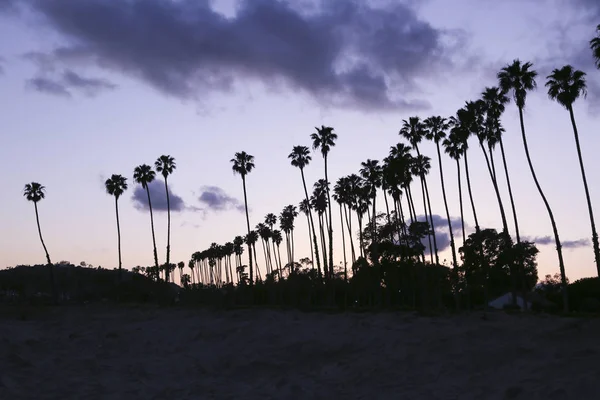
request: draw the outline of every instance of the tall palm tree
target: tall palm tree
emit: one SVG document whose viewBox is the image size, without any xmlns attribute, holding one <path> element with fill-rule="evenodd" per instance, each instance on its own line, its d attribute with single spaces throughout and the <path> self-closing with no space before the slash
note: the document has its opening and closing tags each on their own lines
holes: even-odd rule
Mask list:
<svg viewBox="0 0 600 400">
<path fill-rule="evenodd" d="M 502 135 L 504 131 L 500 122 L 500 118 L 505 110 L 505 106 L 509 101 L 509 97 L 497 87 L 487 87 L 482 94 L 482 99 L 486 105 L 487 115 L 488 120 L 486 123 L 491 131 L 487 138 L 488 144 L 490 147 L 490 156 L 494 155 L 492 151 L 497 142 L 500 146 L 501 153 L 511 206 L 515 228 L 515 232 L 517 243 L 520 243 L 520 233 L 517 214 L 516 210 L 508 168 L 503 144 Z M 493 157 L 492 164 L 493 166 Z"/>
<path fill-rule="evenodd" d="M 254 159 L 255 157 L 243 151 L 241 152 L 236 152 L 234 156 L 231 160 L 233 173 L 238 174 L 242 177 L 245 207 L 246 218 L 248 234 L 250 234 L 251 230 L 250 226 L 248 206 L 246 186 L 246 176 L 255 168 Z M 254 280 L 253 269 L 252 240 L 247 240 L 249 259 L 249 275 L 250 285 L 253 285 Z M 254 235 L 250 238 L 254 240 Z"/>
<path fill-rule="evenodd" d="M 323 254 L 324 266 L 323 271 L 326 278 L 331 277 L 330 270 L 327 266 L 327 245 L 326 243 L 324 227 L 327 223 L 326 213 L 328 205 L 327 195 L 326 194 L 328 183 L 323 178 L 314 183 L 313 194 L 310 200 L 312 209 L 316 211 L 319 219 L 319 223 L 321 243 Z"/>
<path fill-rule="evenodd" d="M 155 162 L 155 167 L 157 172 L 162 174 L 164 178 L 165 187 L 167 202 L 167 209 L 168 223 L 167 236 L 166 259 L 166 263 L 167 267 L 165 271 L 166 276 L 165 276 L 167 283 L 169 280 L 170 252 L 170 228 L 171 224 L 170 211 L 170 199 L 167 180 L 168 176 L 172 174 L 176 168 L 176 164 L 175 160 L 172 156 L 168 155 L 161 155 Z"/>
<path fill-rule="evenodd" d="M 317 132 L 310 135 L 313 142 L 313 149 L 319 149 L 324 159 L 325 182 L 329 182 L 328 175 L 328 155 L 332 147 L 334 147 L 337 139 L 337 134 L 333 132 L 335 128 L 323 126 L 319 128 L 315 128 Z M 326 189 L 328 210 L 329 230 L 329 276 L 333 278 L 333 239 L 332 216 L 330 192 L 329 185 L 327 185 L 327 191 Z"/>
<path fill-rule="evenodd" d="M 451 133 L 442 143 L 445 151 L 451 159 L 455 160 L 457 169 L 458 188 L 459 200 L 460 215 L 462 231 L 462 237 L 463 247 L 466 239 L 465 225 L 464 220 L 464 213 L 462 195 L 461 170 L 460 165 L 460 159 L 464 151 L 463 144 L 461 140 L 457 139 L 456 135 Z"/>
<path fill-rule="evenodd" d="M 319 276 L 322 274 L 321 269 L 318 249 L 318 245 L 315 227 L 311 209 L 310 206 L 310 198 L 308 192 L 304 173 L 304 169 L 311 161 L 310 151 L 308 147 L 304 146 L 294 146 L 292 151 L 288 157 L 291 161 L 292 166 L 299 168 L 301 175 L 305 196 L 305 200 L 309 206 L 307 209 L 308 211 L 308 215 L 313 237 L 314 251 L 313 266 L 315 258 L 317 263 L 317 268 Z"/>
<path fill-rule="evenodd" d="M 535 89 L 537 72 L 532 69 L 532 64 L 528 62 L 523 63 L 517 59 L 513 63 L 506 66 L 497 74 L 500 88 L 507 93 L 512 92 L 513 98 L 518 108 L 523 143 L 527 159 L 531 173 L 538 191 L 546 207 L 551 222 L 554 235 L 560 270 L 561 275 L 564 306 L 565 311 L 568 311 L 568 303 L 567 282 L 561 244 L 556 224 L 552 210 L 540 185 L 532 163 L 527 142 L 524 123 L 523 112 L 525 105 L 527 93 Z"/>
<path fill-rule="evenodd" d="M 39 237 L 45 253 L 47 264 L 50 274 L 50 280 L 52 293 L 55 303 L 57 300 L 57 295 L 54 276 L 54 269 L 47 248 L 43 239 L 39 218 L 37 203 L 45 198 L 45 187 L 39 183 L 36 182 L 32 182 L 25 185 L 23 194 L 26 199 L 34 203 L 34 207 Z"/>
<path fill-rule="evenodd" d="M 121 239 L 119 218 L 118 203 L 119 197 L 128 189 L 127 179 L 121 175 L 113 174 L 110 178 L 106 180 L 105 185 L 106 190 L 108 194 L 115 197 L 115 204 L 116 216 L 118 239 L 118 265 L 119 281 L 121 281 L 122 271 L 121 244 Z"/>
<path fill-rule="evenodd" d="M 400 135 L 406 138 L 417 153 L 417 157 L 421 155 L 419 148 L 419 144 L 425 136 L 426 132 L 425 126 L 419 117 L 412 117 L 408 121 L 403 119 L 403 125 L 400 131 Z M 430 240 L 433 239 L 436 262 L 439 265 L 439 257 L 437 247 L 437 240 L 435 234 L 435 226 L 433 220 L 430 199 L 426 198 L 426 212 L 425 214 L 427 222 L 427 214 L 429 214 L 430 235 L 429 233 Z M 427 184 L 425 176 L 421 174 L 421 183 L 425 188 L 425 192 L 428 192 Z"/>
<path fill-rule="evenodd" d="M 433 141 L 436 145 L 440 175 L 441 185 L 443 198 L 448 225 L 454 270 L 456 283 L 458 283 L 458 265 L 454 237 L 445 188 L 445 184 L 443 170 L 443 165 L 440 147 L 440 143 L 446 136 L 449 126 L 449 125 L 446 119 L 439 116 L 435 116 L 428 118 L 423 122 L 426 129 L 426 138 Z"/>
<path fill-rule="evenodd" d="M 373 261 L 376 265 L 378 261 L 377 256 L 377 235 L 376 212 L 376 197 L 378 188 L 382 186 L 382 168 L 378 160 L 373 160 L 369 159 L 361 163 L 361 168 L 359 172 L 364 181 L 365 187 L 368 188 L 369 195 L 372 199 L 372 233 Z"/>
<path fill-rule="evenodd" d="M 587 90 L 585 79 L 585 73 L 574 69 L 571 65 L 567 65 L 560 69 L 554 69 L 547 79 L 548 93 L 551 99 L 555 100 L 561 105 L 566 108 L 569 113 L 575 138 L 576 147 L 586 196 L 592 232 L 592 239 L 596 265 L 598 274 L 600 277 L 600 251 L 597 231 L 584 167 L 580 145 L 578 131 L 574 115 L 573 106 L 574 102 L 581 96 L 586 96 Z"/>
<path fill-rule="evenodd" d="M 310 248 L 311 260 L 311 264 L 313 269 L 315 268 L 315 264 L 313 244 L 313 233 L 311 225 L 310 217 L 311 209 L 310 202 L 304 198 L 299 204 L 299 211 L 305 214 L 307 221 L 308 233 Z"/>
<path fill-rule="evenodd" d="M 421 179 L 421 184 L 425 217 L 429 227 L 428 231 L 433 238 L 433 247 L 435 255 L 435 261 L 438 266 L 439 264 L 439 259 L 437 249 L 437 242 L 435 238 L 435 232 L 432 221 L 432 217 L 428 209 L 429 195 L 428 188 L 425 181 L 425 176 L 428 174 L 431 167 L 429 157 L 423 155 L 419 155 L 414 158 L 412 166 L 412 173 L 420 177 Z M 430 254 L 432 254 L 431 247 L 431 241 L 429 242 L 430 248 Z M 433 258 L 432 260 L 431 259 L 433 265 Z"/>
<path fill-rule="evenodd" d="M 345 201 L 344 184 L 343 185 L 344 177 L 339 178 L 334 188 L 334 193 L 332 197 L 338 203 L 340 211 L 341 232 L 342 238 L 343 257 L 344 271 L 344 280 L 347 281 L 347 265 L 346 248 L 345 239 L 344 226 L 343 205 Z"/>
<path fill-rule="evenodd" d="M 591 40 L 590 43 L 590 47 L 593 53 L 593 56 L 595 60 L 596 65 L 600 70 L 600 25 L 598 25 L 596 31 L 596 37 Z"/>
<path fill-rule="evenodd" d="M 154 256 L 156 280 L 160 280 L 160 276 L 157 252 L 155 235 L 153 217 L 153 213 L 150 194 L 149 189 L 149 184 L 154 181 L 156 174 L 148 164 L 143 164 L 138 166 L 134 169 L 134 173 L 133 177 L 134 181 L 142 186 L 146 190 L 150 214 L 151 222 L 151 226 L 153 245 L 153 252 Z"/>
</svg>

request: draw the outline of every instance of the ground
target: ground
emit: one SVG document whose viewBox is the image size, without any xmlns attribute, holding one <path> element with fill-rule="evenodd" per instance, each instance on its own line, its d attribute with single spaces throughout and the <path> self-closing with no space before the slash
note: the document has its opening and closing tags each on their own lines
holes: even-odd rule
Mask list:
<svg viewBox="0 0 600 400">
<path fill-rule="evenodd" d="M 0 309 L 0 399 L 343 399 L 599 399 L 598 370 L 600 320 L 523 315 L 517 316 L 496 312 L 483 319 L 481 314 L 427 317 L 411 313 L 305 313 L 298 311 L 254 310 L 217 311 L 142 307 L 78 306 L 53 309 Z"/>
</svg>

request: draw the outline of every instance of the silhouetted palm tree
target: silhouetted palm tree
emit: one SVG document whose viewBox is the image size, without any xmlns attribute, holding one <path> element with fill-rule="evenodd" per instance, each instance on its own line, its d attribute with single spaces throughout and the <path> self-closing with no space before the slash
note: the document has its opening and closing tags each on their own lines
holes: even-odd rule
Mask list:
<svg viewBox="0 0 600 400">
<path fill-rule="evenodd" d="M 482 95 L 482 99 L 486 105 L 487 115 L 487 119 L 486 124 L 489 130 L 487 137 L 488 144 L 493 167 L 493 150 L 497 142 L 500 146 L 501 154 L 505 173 L 515 228 L 515 232 L 517 243 L 521 243 L 518 219 L 512 189 L 502 138 L 504 130 L 501 125 L 500 118 L 505 110 L 505 106 L 509 101 L 509 97 L 497 87 L 490 87 L 485 89 Z"/>
<path fill-rule="evenodd" d="M 52 294 L 55 302 L 57 301 L 57 295 L 54 277 L 54 269 L 47 248 L 43 239 L 39 218 L 37 203 L 45 198 L 45 187 L 39 183 L 36 182 L 32 182 L 25 185 L 23 194 L 26 199 L 34 203 L 34 207 L 39 237 L 44 250 L 46 259 L 50 272 L 50 277 Z"/>
<path fill-rule="evenodd" d="M 590 46 L 593 52 L 593 56 L 595 60 L 596 64 L 596 65 L 600 70 L 600 25 L 598 25 L 596 31 L 596 37 L 591 40 L 590 42 Z"/>
<path fill-rule="evenodd" d="M 446 136 L 449 126 L 449 125 L 446 119 L 439 116 L 434 116 L 424 120 L 424 125 L 426 129 L 426 138 L 433 141 L 436 145 L 440 175 L 441 185 L 449 232 L 455 278 L 456 282 L 458 282 L 458 265 L 454 237 L 445 188 L 445 185 L 443 171 L 443 166 L 440 147 L 440 143 Z"/>
<path fill-rule="evenodd" d="M 372 219 L 371 223 L 372 227 L 372 244 L 373 262 L 378 263 L 377 252 L 377 245 L 378 241 L 377 237 L 376 210 L 376 197 L 378 188 L 382 186 L 382 169 L 378 160 L 373 160 L 369 159 L 361 163 L 360 175 L 363 178 L 365 187 L 368 188 L 369 195 L 372 199 Z"/>
<path fill-rule="evenodd" d="M 105 185 L 106 190 L 108 194 L 115 197 L 115 202 L 116 218 L 118 238 L 118 265 L 119 281 L 121 281 L 122 273 L 121 243 L 120 225 L 119 220 L 118 199 L 124 192 L 128 187 L 127 183 L 127 179 L 121 175 L 113 174 L 110 178 L 106 180 Z"/>
<path fill-rule="evenodd" d="M 333 132 L 334 128 L 330 127 L 321 126 L 321 128 L 314 128 L 318 131 L 310 135 L 313 142 L 313 149 L 319 149 L 324 159 L 325 182 L 329 182 L 328 175 L 328 155 L 332 147 L 334 147 L 337 139 L 337 134 Z M 329 185 L 328 183 L 326 192 L 327 196 L 328 215 L 329 225 L 329 276 L 333 278 L 333 236 L 332 219 L 331 202 Z"/>
<path fill-rule="evenodd" d="M 231 159 L 233 172 L 238 174 L 242 177 L 246 216 L 248 235 L 251 231 L 250 226 L 248 206 L 246 186 L 246 176 L 255 168 L 254 160 L 254 156 L 248 154 L 244 151 L 235 153 L 234 158 Z M 252 247 L 251 243 L 247 240 L 249 257 L 249 275 L 250 285 L 253 285 L 254 280 L 253 269 L 253 262 Z"/>
<path fill-rule="evenodd" d="M 568 311 L 568 302 L 567 283 L 561 243 L 559 237 L 558 231 L 552 210 L 541 188 L 531 160 L 525 132 L 523 113 L 525 105 L 527 93 L 536 88 L 536 84 L 535 79 L 538 73 L 532 69 L 532 64 L 528 62 L 523 63 L 517 59 L 511 64 L 504 67 L 498 74 L 499 85 L 502 90 L 507 93 L 512 92 L 516 104 L 518 108 L 522 137 L 526 155 L 530 170 L 536 186 L 541 197 L 546 207 L 552 225 L 555 241 L 562 281 L 563 298 L 565 311 Z"/>
<path fill-rule="evenodd" d="M 185 266 L 185 263 L 183 261 L 179 261 L 181 262 L 178 262 L 177 266 L 179 270 L 180 274 L 180 284 L 183 285 L 183 270 Z"/>
<path fill-rule="evenodd" d="M 323 253 L 324 267 L 324 274 L 326 278 L 330 278 L 330 271 L 327 267 L 327 246 L 325 236 L 324 226 L 327 222 L 326 213 L 328 204 L 326 192 L 328 184 L 323 178 L 314 183 L 313 194 L 310 200 L 312 209 L 316 211 L 319 218 L 319 222 L 321 245 Z"/>
<path fill-rule="evenodd" d="M 168 176 L 172 174 L 176 168 L 176 163 L 174 158 L 169 155 L 161 155 L 155 162 L 155 167 L 157 172 L 162 174 L 164 178 L 166 195 L 167 201 L 167 209 L 168 223 L 167 236 L 166 259 L 166 263 L 167 267 L 165 270 L 165 278 L 168 283 L 169 280 L 169 270 L 168 266 L 170 265 L 170 228 L 171 224 L 170 211 L 170 199 L 167 180 Z"/>
<path fill-rule="evenodd" d="M 291 165 L 300 169 L 303 186 L 305 194 L 305 200 L 310 207 L 310 198 L 308 192 L 304 173 L 304 169 L 311 161 L 310 151 L 308 147 L 304 146 L 294 146 L 292 151 L 288 157 L 291 161 Z M 308 207 L 308 215 L 313 237 L 314 251 L 313 266 L 315 258 L 317 263 L 317 269 L 320 277 L 322 274 L 320 263 L 318 248 L 318 244 L 314 222 L 311 209 L 312 208 Z"/>
<path fill-rule="evenodd" d="M 457 170 L 458 189 L 459 199 L 460 216 L 461 222 L 463 247 L 466 239 L 465 229 L 464 215 L 462 195 L 461 172 L 460 163 L 460 159 L 464 151 L 463 146 L 463 142 L 460 140 L 458 140 L 456 134 L 451 133 L 442 143 L 444 147 L 445 153 L 456 162 Z"/>
<path fill-rule="evenodd" d="M 155 266 L 156 279 L 159 280 L 160 279 L 159 272 L 159 268 L 155 236 L 153 217 L 153 213 L 150 194 L 149 189 L 149 185 L 155 178 L 155 173 L 150 166 L 146 164 L 142 164 L 134 169 L 134 174 L 133 178 L 135 182 L 141 185 L 146 191 L 147 195 L 151 221 L 151 227 L 153 243 L 153 247 Z"/>
<path fill-rule="evenodd" d="M 338 203 L 340 211 L 341 232 L 342 238 L 343 258 L 344 270 L 344 278 L 347 282 L 347 266 L 346 249 L 344 229 L 344 225 L 343 206 L 345 199 L 344 189 L 343 182 L 344 178 L 342 176 L 338 181 L 334 187 L 334 192 L 333 196 L 334 200 Z"/>
<path fill-rule="evenodd" d="M 585 73 L 574 69 L 572 66 L 568 65 L 560 69 L 555 69 L 547 78 L 548 93 L 551 99 L 555 100 L 561 105 L 566 108 L 569 113 L 573 129 L 581 173 L 585 191 L 592 232 L 592 239 L 594 252 L 598 275 L 600 276 L 600 250 L 591 201 L 580 147 L 578 131 L 573 110 L 573 104 L 578 98 L 587 94 L 587 89 L 585 79 Z"/>
</svg>

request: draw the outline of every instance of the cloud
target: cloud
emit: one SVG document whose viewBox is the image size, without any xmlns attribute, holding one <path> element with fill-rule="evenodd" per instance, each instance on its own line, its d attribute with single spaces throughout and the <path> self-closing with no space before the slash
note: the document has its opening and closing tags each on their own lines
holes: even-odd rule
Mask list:
<svg viewBox="0 0 600 400">
<path fill-rule="evenodd" d="M 561 241 L 562 247 L 566 249 L 573 249 L 592 246 L 589 239 L 582 238 L 577 240 L 570 241 L 566 240 Z M 554 237 L 550 236 L 543 236 L 541 237 L 523 237 L 522 240 L 532 242 L 538 245 L 554 245 L 555 243 Z"/>
<path fill-rule="evenodd" d="M 157 211 L 162 212 L 167 211 L 167 199 L 165 191 L 164 183 L 161 179 L 157 179 L 148 184 L 153 211 Z M 146 190 L 141 185 L 137 185 L 133 192 L 132 199 L 135 207 L 140 210 L 149 210 Z M 170 206 L 172 212 L 183 212 L 186 208 L 185 203 L 181 197 L 173 193 L 170 185 L 169 188 Z"/>
<path fill-rule="evenodd" d="M 63 84 L 52 79 L 47 78 L 43 77 L 35 77 L 27 81 L 27 86 L 28 86 L 39 92 L 56 96 L 63 97 L 71 97 L 71 94 Z"/>
<path fill-rule="evenodd" d="M 234 16 L 226 16 L 213 9 L 208 0 L 113 0 L 64 1 L 60 0 L 22 0 L 47 21 L 48 26 L 62 34 L 65 42 L 47 53 L 46 57 L 64 65 L 89 64 L 138 78 L 165 94 L 184 99 L 200 99 L 213 92 L 233 91 L 235 84 L 251 80 L 261 82 L 270 89 L 300 90 L 322 104 L 366 110 L 424 109 L 430 105 L 417 97 L 420 91 L 416 80 L 452 69 L 451 55 L 461 49 L 446 47 L 458 33 L 437 29 L 419 18 L 409 5 L 393 2 L 377 7 L 360 0 L 334 1 L 319 0 L 310 8 L 303 2 L 276 0 L 240 0 Z"/>
<path fill-rule="evenodd" d="M 71 97 L 73 91 L 77 91 L 89 97 L 93 97 L 103 91 L 113 90 L 118 86 L 104 79 L 85 77 L 78 73 L 70 69 L 65 69 L 58 78 L 52 76 L 57 76 L 55 63 L 52 58 L 45 54 L 37 52 L 28 52 L 23 57 L 37 65 L 38 69 L 38 76 L 28 80 L 27 85 L 40 92 L 65 97 Z"/>
<path fill-rule="evenodd" d="M 224 190 L 216 186 L 203 186 L 201 189 L 201 193 L 198 198 L 198 201 L 206 208 L 200 208 L 203 210 L 208 210 L 216 212 L 234 209 L 240 212 L 245 212 L 245 206 L 238 200 L 226 194 Z"/>
<path fill-rule="evenodd" d="M 450 247 L 450 237 L 448 227 L 448 219 L 439 215 L 433 214 L 432 216 L 437 244 L 438 252 L 444 251 Z M 460 246 L 457 240 L 462 236 L 462 226 L 460 217 L 454 218 L 451 217 L 451 222 L 456 249 L 457 253 Z M 429 241 L 427 237 L 422 240 L 422 244 L 426 247 L 426 255 L 429 251 Z M 417 217 L 417 221 L 424 221 L 426 216 L 421 215 Z M 464 228 L 467 228 L 466 223 Z"/>
</svg>

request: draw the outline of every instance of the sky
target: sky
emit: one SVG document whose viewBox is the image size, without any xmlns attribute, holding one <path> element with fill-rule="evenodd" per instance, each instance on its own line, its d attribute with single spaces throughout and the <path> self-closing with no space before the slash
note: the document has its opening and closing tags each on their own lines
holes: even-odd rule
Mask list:
<svg viewBox="0 0 600 400">
<path fill-rule="evenodd" d="M 339 138 L 329 157 L 330 181 L 358 171 L 363 160 L 385 158 L 390 147 L 403 140 L 398 134 L 404 118 L 453 115 L 468 100 L 476 100 L 485 87 L 497 85 L 495 74 L 514 58 L 532 62 L 539 73 L 537 90 L 529 95 L 525 112 L 525 124 L 534 167 L 555 215 L 564 250 L 566 272 L 571 280 L 595 275 L 590 225 L 569 114 L 546 96 L 545 77 L 554 69 L 569 63 L 587 73 L 589 95 L 574 105 L 593 204 L 600 203 L 599 160 L 592 149 L 599 147 L 600 70 L 595 69 L 588 43 L 600 21 L 600 4 L 595 0 L 453 0 L 400 1 L 160 0 L 0 0 L 0 156 L 7 166 L 0 197 L 0 268 L 45 262 L 38 236 L 33 205 L 22 197 L 24 184 L 35 180 L 47 187 L 46 199 L 39 203 L 41 228 L 52 260 L 115 267 L 117 263 L 117 238 L 114 199 L 105 193 L 104 182 L 112 173 L 127 176 L 130 187 L 120 200 L 123 265 L 128 268 L 153 264 L 150 222 L 142 190 L 132 182 L 134 166 L 153 163 L 159 155 L 168 154 L 176 158 L 177 169 L 169 179 L 172 206 L 171 261 L 188 261 L 192 253 L 207 248 L 213 241 L 222 244 L 246 232 L 241 178 L 232 173 L 230 160 L 238 150 L 254 154 L 256 167 L 247 180 L 251 226 L 263 221 L 267 213 L 279 214 L 285 205 L 299 203 L 304 197 L 299 170 L 291 166 L 287 157 L 294 145 L 311 145 L 309 135 L 320 125 L 333 126 Z M 539 277 L 559 271 L 549 218 L 534 185 L 523 150 L 516 106 L 511 102 L 503 118 L 507 158 L 522 236 L 535 241 L 539 248 Z M 469 155 L 474 196 L 481 227 L 501 229 L 499 209 L 481 151 L 472 138 Z M 448 242 L 435 146 L 425 142 L 419 150 L 433 159 L 428 182 L 441 245 Z M 159 260 L 165 259 L 167 220 L 163 179 L 151 185 Z M 452 220 L 459 217 L 455 164 L 445 155 L 442 160 Z M 296 221 L 296 256 L 305 257 L 310 254 L 305 217 Z M 323 160 L 317 151 L 305 173 L 310 184 L 323 177 Z M 334 217 L 335 263 L 342 261 L 339 221 Z M 508 194 L 503 176 L 498 181 L 509 217 Z M 472 232 L 474 219 L 465 202 L 465 221 Z M 451 261 L 447 245 L 439 258 Z M 423 200 L 414 189 L 417 209 Z M 508 229 L 514 233 L 511 216 Z"/>
</svg>

